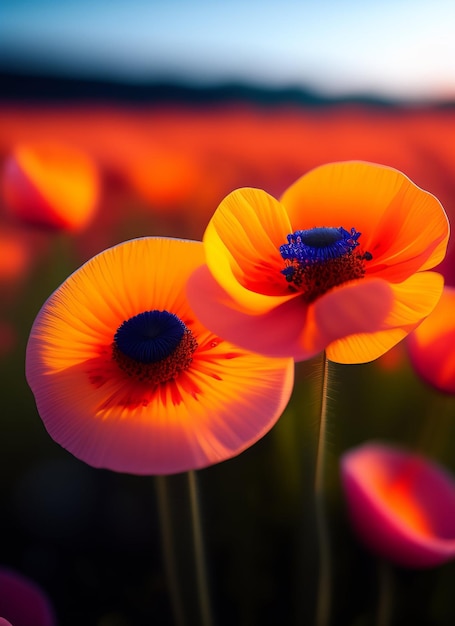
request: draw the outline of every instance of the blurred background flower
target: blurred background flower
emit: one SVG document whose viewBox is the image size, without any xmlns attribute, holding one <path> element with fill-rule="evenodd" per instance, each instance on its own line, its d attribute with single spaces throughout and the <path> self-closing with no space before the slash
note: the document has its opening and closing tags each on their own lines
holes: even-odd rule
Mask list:
<svg viewBox="0 0 455 626">
<path fill-rule="evenodd" d="M 34 319 L 46 298 L 83 262 L 104 249 L 134 236 L 155 235 L 200 239 L 218 202 L 236 187 L 258 186 L 277 198 L 297 178 L 315 166 L 335 160 L 362 159 L 396 167 L 440 200 L 452 221 L 455 214 L 455 76 L 454 4 L 449 0 L 388 0 L 382 3 L 326 0 L 316 3 L 239 0 L 223 4 L 206 0 L 161 2 L 106 0 L 4 0 L 0 5 L 0 171 L 19 145 L 60 144 L 85 154 L 96 169 L 102 191 L 96 210 L 79 230 L 48 230 L 12 218 L 4 197 L 0 198 L 0 375 L 2 394 L 0 495 L 3 503 L 2 561 L 48 589 L 61 624 L 111 626 L 171 623 L 169 596 L 164 577 L 156 508 L 146 479 L 89 468 L 57 446 L 46 434 L 24 376 L 25 345 Z M 314 363 L 298 364 L 294 396 L 283 416 L 269 434 L 243 455 L 200 472 L 211 576 L 220 624 L 312 623 L 314 590 L 314 547 L 310 512 L 301 508 L 302 493 L 311 488 L 312 446 L 314 435 Z M 372 622 L 371 599 L 375 582 L 375 565 L 345 526 L 337 460 L 342 452 L 373 438 L 413 445 L 431 416 L 434 391 L 416 375 L 401 345 L 373 364 L 336 368 L 337 404 L 329 441 L 328 493 L 335 558 L 334 614 L 340 624 Z M 454 563 L 449 561 L 441 568 L 400 573 L 396 621 L 450 625 L 455 621 L 453 598 Z M 434 452 L 449 471 L 455 471 L 455 420 L 444 421 L 444 446 Z M 450 286 L 455 286 L 455 247 L 452 237 L 446 258 L 439 267 Z M 175 476 L 175 510 L 179 511 L 179 476 Z M 68 211 L 59 194 L 51 204 Z M 455 416 L 453 402 L 447 412 Z"/>
<path fill-rule="evenodd" d="M 32 580 L 18 572 L 4 567 L 0 567 L 0 615 L 5 618 L 14 626 L 55 626 L 56 622 L 53 607 L 45 591 Z"/>
<path fill-rule="evenodd" d="M 407 346 L 410 359 L 417 374 L 427 383 L 440 392 L 448 394 L 455 394 L 455 287 L 446 286 L 435 309 L 419 327 L 407 338 Z"/>
<path fill-rule="evenodd" d="M 341 477 L 351 519 L 357 532 L 370 549 L 394 563 L 406 567 L 433 567 L 455 558 L 455 479 L 439 465 L 420 455 L 390 445 L 368 442 L 344 453 L 341 458 Z"/>
<path fill-rule="evenodd" d="M 57 230 L 78 231 L 87 225 L 96 209 L 100 194 L 98 174 L 96 167 L 88 155 L 70 146 L 53 142 L 38 144 L 16 144 L 5 160 L 2 175 L 2 196 L 6 210 L 13 218 L 26 224 Z"/>
</svg>

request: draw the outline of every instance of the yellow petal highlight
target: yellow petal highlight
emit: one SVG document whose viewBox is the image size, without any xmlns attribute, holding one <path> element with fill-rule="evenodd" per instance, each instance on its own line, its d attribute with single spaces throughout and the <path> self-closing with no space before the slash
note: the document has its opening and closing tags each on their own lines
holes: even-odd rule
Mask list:
<svg viewBox="0 0 455 626">
<path fill-rule="evenodd" d="M 223 200 L 209 223 L 203 238 L 206 254 L 207 264 L 214 277 L 239 305 L 253 313 L 265 312 L 280 303 L 290 298 L 284 276 L 280 273 L 284 266 L 279 250 L 280 245 L 285 243 L 291 227 L 285 210 L 275 199 L 262 190 L 248 189 L 235 190 Z"/>
</svg>

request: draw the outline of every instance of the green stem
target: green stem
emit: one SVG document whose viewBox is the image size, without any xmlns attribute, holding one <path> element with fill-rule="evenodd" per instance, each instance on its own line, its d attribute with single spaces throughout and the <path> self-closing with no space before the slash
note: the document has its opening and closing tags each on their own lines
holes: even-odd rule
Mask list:
<svg viewBox="0 0 455 626">
<path fill-rule="evenodd" d="M 158 507 L 159 513 L 165 568 L 169 586 L 173 613 L 175 622 L 177 626 L 186 626 L 183 595 L 183 591 L 178 573 L 177 558 L 174 533 L 174 528 L 169 489 L 169 478 L 166 476 L 156 476 L 155 480 L 157 491 Z"/>
<path fill-rule="evenodd" d="M 324 481 L 326 452 L 325 448 L 327 421 L 329 374 L 329 363 L 325 353 L 323 355 L 322 378 L 319 423 L 317 442 L 314 489 L 317 538 L 319 553 L 319 568 L 318 589 L 316 613 L 316 626 L 327 626 L 330 618 L 331 588 L 331 565 L 329 536 L 324 498 Z"/>
<path fill-rule="evenodd" d="M 437 451 L 440 453 L 451 439 L 449 433 L 453 421 L 454 403 L 452 397 L 441 394 L 437 394 L 433 404 L 431 405 L 427 415 L 423 418 L 423 426 L 415 446 L 416 451 L 424 455 L 432 455 Z"/>
<path fill-rule="evenodd" d="M 378 566 L 379 592 L 377 616 L 376 626 L 390 626 L 391 621 L 393 598 L 393 575 L 390 563 L 384 560 L 378 560 Z"/>
<path fill-rule="evenodd" d="M 200 626 L 212 626 L 213 623 L 210 603 L 208 581 L 205 552 L 204 548 L 197 483 L 197 479 L 195 471 L 188 471 L 188 478 L 192 526 L 192 531 L 196 571 L 196 578 L 201 618 Z"/>
<path fill-rule="evenodd" d="M 212 626 L 212 619 L 202 529 L 196 474 L 193 470 L 183 474 L 168 476 L 156 476 L 156 483 L 164 560 L 175 626 L 188 626 L 196 622 L 199 626 Z"/>
</svg>

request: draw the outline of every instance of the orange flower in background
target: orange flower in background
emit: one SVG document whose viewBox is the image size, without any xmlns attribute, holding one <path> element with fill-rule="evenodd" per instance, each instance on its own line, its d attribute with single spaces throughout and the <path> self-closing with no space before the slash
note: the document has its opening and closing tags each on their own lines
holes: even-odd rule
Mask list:
<svg viewBox="0 0 455 626">
<path fill-rule="evenodd" d="M 368 362 L 382 355 L 415 328 L 435 307 L 443 288 L 443 278 L 438 274 L 426 271 L 444 259 L 449 233 L 448 220 L 438 199 L 413 184 L 404 174 L 392 168 L 364 162 L 342 162 L 325 165 L 310 171 L 287 189 L 279 201 L 260 189 L 238 189 L 226 197 L 215 212 L 204 234 L 206 265 L 196 271 L 189 282 L 189 299 L 202 321 L 216 333 L 245 348 L 273 356 L 291 356 L 298 360 L 307 359 L 325 349 L 329 360 L 342 363 Z"/>
<path fill-rule="evenodd" d="M 126 178 L 140 196 L 157 211 L 167 212 L 171 210 L 182 210 L 183 205 L 188 209 L 188 202 L 195 193 L 196 188 L 202 180 L 201 166 L 196 163 L 195 158 L 175 150 L 155 148 L 150 148 L 146 151 L 143 151 L 133 158 L 126 168 Z"/>
<path fill-rule="evenodd" d="M 411 362 L 417 374 L 427 383 L 443 393 L 455 394 L 455 288 L 446 286 L 438 303 L 433 311 L 415 331 L 408 336 L 406 343 Z"/>
<path fill-rule="evenodd" d="M 169 474 L 203 467 L 235 456 L 253 444 L 273 426 L 288 402 L 293 386 L 293 359 L 268 359 L 235 347 L 206 329 L 199 321 L 185 296 L 185 284 L 189 275 L 204 262 L 203 243 L 177 239 L 141 238 L 115 246 L 94 257 L 68 278 L 45 303 L 33 325 L 26 353 L 26 376 L 36 400 L 38 410 L 50 435 L 61 445 L 90 465 L 137 474 Z"/>
<path fill-rule="evenodd" d="M 56 142 L 30 144 L 26 143 L 16 145 L 7 158 L 3 166 L 1 189 L 5 206 L 9 214 L 24 223 L 57 230 L 78 231 L 84 228 L 93 216 L 98 204 L 100 192 L 100 179 L 97 167 L 88 155 L 76 148 Z"/>
<path fill-rule="evenodd" d="M 383 444 L 370 442 L 344 453 L 341 460 L 341 477 L 349 511 L 354 527 L 367 546 L 376 553 L 396 564 L 408 567 L 429 567 L 438 565 L 455 558 L 455 479 L 443 468 L 420 455 Z"/>
</svg>

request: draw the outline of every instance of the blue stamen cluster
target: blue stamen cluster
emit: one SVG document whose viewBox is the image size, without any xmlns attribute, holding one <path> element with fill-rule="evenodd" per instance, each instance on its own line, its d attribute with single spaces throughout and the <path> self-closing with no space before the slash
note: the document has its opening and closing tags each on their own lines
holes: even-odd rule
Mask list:
<svg viewBox="0 0 455 626">
<path fill-rule="evenodd" d="M 117 349 L 123 354 L 138 363 L 149 364 L 158 362 L 170 356 L 177 348 L 181 342 L 186 330 L 185 324 L 176 315 L 166 311 L 152 310 L 140 313 L 123 322 L 117 330 L 114 336 L 114 342 Z"/>
<path fill-rule="evenodd" d="M 287 281 L 289 290 L 300 292 L 304 300 L 309 303 L 313 301 L 331 289 L 346 282 L 363 278 L 366 271 L 365 264 L 373 258 L 372 254 L 367 251 L 354 251 L 359 245 L 358 239 L 362 235 L 353 228 L 349 231 L 343 228 L 327 227 L 316 227 L 308 230 L 299 230 L 287 236 L 288 243 L 280 246 L 280 253 L 284 261 L 285 267 L 280 271 Z"/>
<path fill-rule="evenodd" d="M 299 230 L 287 236 L 288 243 L 280 246 L 280 254 L 285 261 L 295 262 L 302 267 L 315 262 L 323 262 L 331 259 L 335 259 L 345 255 L 355 249 L 359 244 L 357 241 L 361 234 L 352 227 L 350 232 L 342 227 L 338 228 L 332 227 L 317 227 L 309 230 Z M 292 274 L 292 267 L 287 267 L 281 272 L 285 275 Z"/>
</svg>

